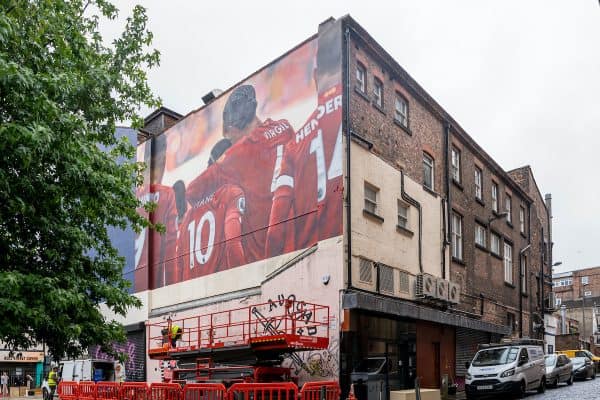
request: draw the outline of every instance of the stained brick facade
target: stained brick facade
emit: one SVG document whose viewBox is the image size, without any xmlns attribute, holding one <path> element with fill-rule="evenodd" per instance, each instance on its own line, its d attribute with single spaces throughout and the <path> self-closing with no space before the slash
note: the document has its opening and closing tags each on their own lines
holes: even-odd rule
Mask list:
<svg viewBox="0 0 600 400">
<path fill-rule="evenodd" d="M 430 194 L 448 201 L 447 246 L 452 242 L 452 214 L 455 213 L 462 223 L 462 254 L 445 262 L 444 268 L 445 278 L 462 285 L 461 303 L 450 310 L 479 320 L 510 327 L 515 336 L 542 337 L 543 323 L 542 305 L 541 266 L 549 273 L 550 254 L 541 255 L 548 246 L 549 228 L 548 213 L 529 166 L 507 173 L 443 110 L 369 34 L 351 19 L 347 18 L 350 35 L 348 67 L 350 103 L 350 128 L 352 133 L 372 144 L 371 151 L 416 181 L 424 182 L 423 153 L 433 158 L 435 166 L 434 187 Z M 395 96 L 401 96 L 408 104 L 408 126 L 404 127 L 395 120 Z M 450 178 L 451 148 L 460 153 L 460 177 L 456 181 Z M 512 269 L 509 277 L 505 278 L 504 243 L 512 248 Z M 475 168 L 482 172 L 482 199 L 475 199 Z M 475 245 L 475 230 L 478 223 L 486 231 L 485 246 Z M 500 248 L 497 255 L 490 251 L 491 232 L 500 237 Z M 498 187 L 498 213 L 492 210 L 491 188 L 493 183 Z M 375 84 L 383 85 L 383 104 L 380 108 L 375 99 Z M 507 195 L 511 200 L 511 224 L 503 215 Z M 523 254 L 524 288 L 519 273 L 521 250 Z M 363 82 L 357 79 L 357 68 L 366 72 Z M 545 293 L 550 291 L 549 285 L 544 288 Z M 522 212 L 523 230 L 520 221 Z"/>
</svg>

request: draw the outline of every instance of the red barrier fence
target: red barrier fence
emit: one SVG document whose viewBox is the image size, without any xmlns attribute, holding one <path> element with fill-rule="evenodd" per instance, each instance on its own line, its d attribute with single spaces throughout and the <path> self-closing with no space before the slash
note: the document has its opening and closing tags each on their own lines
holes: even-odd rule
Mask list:
<svg viewBox="0 0 600 400">
<path fill-rule="evenodd" d="M 191 383 L 182 385 L 175 383 L 153 383 L 148 386 L 146 382 L 131 382 L 120 384 L 116 382 L 79 382 L 61 381 L 58 386 L 59 400 L 340 400 L 341 391 L 338 383 L 333 381 L 315 382 L 306 383 L 299 393 L 296 384 L 289 382 L 263 383 L 235 383 L 228 389 L 221 383 Z"/>
<path fill-rule="evenodd" d="M 119 400 L 150 400 L 149 388 L 146 382 L 126 382 L 121 385 L 119 396 Z"/>
<path fill-rule="evenodd" d="M 298 388 L 294 383 L 288 382 L 282 383 L 237 383 L 231 386 L 228 391 L 229 400 L 298 400 Z"/>
<path fill-rule="evenodd" d="M 80 382 L 79 383 L 79 392 L 78 399 L 81 400 L 92 400 L 96 399 L 97 394 L 96 391 L 96 383 L 92 381 L 82 381 Z"/>
<path fill-rule="evenodd" d="M 183 393 L 182 400 L 228 400 L 227 390 L 223 384 L 213 383 L 193 383 L 191 384 L 186 384 L 183 389 Z"/>
<path fill-rule="evenodd" d="M 332 381 L 323 381 L 321 382 L 309 382 L 304 384 L 300 392 L 300 400 L 340 400 L 341 390 L 338 382 Z"/>
<path fill-rule="evenodd" d="M 151 383 L 150 388 L 150 400 L 180 400 L 182 388 L 179 384 L 175 383 Z"/>
<path fill-rule="evenodd" d="M 58 386 L 58 392 L 60 400 L 77 400 L 79 395 L 79 386 L 77 382 L 61 381 Z"/>
</svg>

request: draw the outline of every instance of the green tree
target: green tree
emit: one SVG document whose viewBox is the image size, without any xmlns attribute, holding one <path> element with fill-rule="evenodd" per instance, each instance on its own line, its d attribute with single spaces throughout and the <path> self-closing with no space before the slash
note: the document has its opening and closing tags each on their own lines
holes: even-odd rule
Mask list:
<svg viewBox="0 0 600 400">
<path fill-rule="evenodd" d="M 115 137 L 115 122 L 131 120 L 136 127 L 141 119 L 137 113 L 142 103 L 154 107 L 158 104 L 147 83 L 146 71 L 159 63 L 159 52 L 150 48 L 152 35 L 146 28 L 147 18 L 144 8 L 136 5 L 121 35 L 108 46 L 99 33 L 99 22 L 117 17 L 118 10 L 109 1 L 100 0 L 0 0 L 0 322 L 0 339 L 13 348 L 27 348 L 44 341 L 53 357 L 75 356 L 92 344 L 101 344 L 106 349 L 111 342 L 125 340 L 123 327 L 105 318 L 98 307 L 101 302 L 115 314 L 124 315 L 130 307 L 140 307 L 139 300 L 128 293 L 129 282 L 122 277 L 123 260 L 111 245 L 106 226 L 125 228 L 128 224 L 138 230 L 149 223 L 135 213 L 138 203 L 132 188 L 140 183 L 143 166 L 133 162 L 117 163 L 117 158 L 133 159 L 135 152 L 133 144 Z"/>
</svg>

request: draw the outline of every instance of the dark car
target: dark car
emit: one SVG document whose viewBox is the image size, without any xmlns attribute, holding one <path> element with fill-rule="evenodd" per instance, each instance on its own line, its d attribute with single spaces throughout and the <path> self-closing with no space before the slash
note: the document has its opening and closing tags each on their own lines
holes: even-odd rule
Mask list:
<svg viewBox="0 0 600 400">
<path fill-rule="evenodd" d="M 547 386 L 556 387 L 560 383 L 566 383 L 572 386 L 574 377 L 573 374 L 573 365 L 570 359 L 566 356 L 562 354 L 551 354 L 545 356 L 546 376 Z"/>
<path fill-rule="evenodd" d="M 574 375 L 576 379 L 584 379 L 590 378 L 595 379 L 595 369 L 593 364 L 591 360 L 587 357 L 575 357 L 571 359 L 573 366 Z"/>
</svg>

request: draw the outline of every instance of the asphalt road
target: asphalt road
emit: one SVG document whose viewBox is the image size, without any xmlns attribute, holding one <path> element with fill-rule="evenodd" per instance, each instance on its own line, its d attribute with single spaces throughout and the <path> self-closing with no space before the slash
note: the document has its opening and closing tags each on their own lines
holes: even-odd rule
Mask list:
<svg viewBox="0 0 600 400">
<path fill-rule="evenodd" d="M 576 380 L 572 386 L 568 386 L 565 384 L 561 384 L 556 388 L 548 388 L 544 394 L 538 394 L 535 392 L 531 392 L 525 399 L 532 400 L 587 400 L 600 399 L 600 376 L 595 379 L 595 380 L 577 381 Z"/>
</svg>

